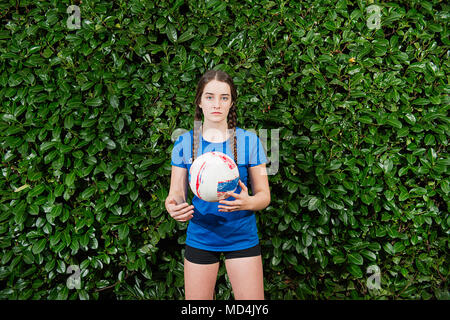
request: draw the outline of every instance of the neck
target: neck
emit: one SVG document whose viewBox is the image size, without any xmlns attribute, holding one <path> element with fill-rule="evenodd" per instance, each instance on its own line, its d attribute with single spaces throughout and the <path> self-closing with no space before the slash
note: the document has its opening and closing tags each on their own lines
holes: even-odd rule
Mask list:
<svg viewBox="0 0 450 320">
<path fill-rule="evenodd" d="M 202 135 L 205 140 L 212 142 L 222 142 L 226 141 L 229 137 L 230 135 L 228 132 L 228 126 L 227 122 L 224 121 L 219 123 L 213 123 L 205 121 L 202 126 Z"/>
</svg>

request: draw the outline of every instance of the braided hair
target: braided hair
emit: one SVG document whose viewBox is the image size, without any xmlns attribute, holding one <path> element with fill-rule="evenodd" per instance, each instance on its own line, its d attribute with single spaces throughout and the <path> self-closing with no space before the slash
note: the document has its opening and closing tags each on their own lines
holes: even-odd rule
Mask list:
<svg viewBox="0 0 450 320">
<path fill-rule="evenodd" d="M 233 151 L 235 164 L 237 164 L 237 145 L 236 130 L 237 122 L 236 105 L 235 103 L 237 96 L 236 88 L 231 77 L 226 72 L 219 70 L 209 70 L 201 77 L 198 83 L 197 88 L 195 102 L 196 106 L 194 119 L 193 140 L 193 145 L 192 164 L 195 160 L 199 144 L 199 138 L 200 126 L 202 119 L 202 110 L 199 106 L 204 87 L 208 83 L 213 80 L 215 80 L 228 83 L 230 87 L 232 104 L 228 114 L 227 121 L 228 129 L 231 130 L 231 148 Z"/>
</svg>

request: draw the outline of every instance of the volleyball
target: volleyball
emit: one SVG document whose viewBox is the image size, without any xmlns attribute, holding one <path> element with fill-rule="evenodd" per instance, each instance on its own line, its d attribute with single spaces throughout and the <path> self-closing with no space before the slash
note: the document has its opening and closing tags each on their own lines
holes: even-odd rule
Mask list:
<svg viewBox="0 0 450 320">
<path fill-rule="evenodd" d="M 222 152 L 213 151 L 204 153 L 193 162 L 189 171 L 189 184 L 192 191 L 198 198 L 208 202 L 217 202 L 220 200 L 227 198 L 225 192 L 234 192 L 238 186 L 239 176 L 238 168 L 234 160 Z"/>
</svg>

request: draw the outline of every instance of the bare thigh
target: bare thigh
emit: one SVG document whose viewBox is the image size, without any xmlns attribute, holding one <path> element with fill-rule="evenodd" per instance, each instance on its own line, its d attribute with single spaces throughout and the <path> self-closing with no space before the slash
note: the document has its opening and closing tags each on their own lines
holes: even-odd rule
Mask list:
<svg viewBox="0 0 450 320">
<path fill-rule="evenodd" d="M 185 293 L 185 300 L 212 300 L 214 295 L 214 291 L 219 267 L 219 262 L 212 264 L 196 264 L 184 259 L 184 271 Z"/>
<path fill-rule="evenodd" d="M 227 273 L 231 283 L 235 299 L 236 300 L 264 300 L 263 270 L 262 265 L 262 258 L 260 254 L 259 256 L 240 258 L 226 259 L 225 262 Z"/>
</svg>

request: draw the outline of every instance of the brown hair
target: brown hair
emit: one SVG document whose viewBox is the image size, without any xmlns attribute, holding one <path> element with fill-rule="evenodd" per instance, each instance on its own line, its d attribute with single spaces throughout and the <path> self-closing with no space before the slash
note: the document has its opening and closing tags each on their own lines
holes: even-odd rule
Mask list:
<svg viewBox="0 0 450 320">
<path fill-rule="evenodd" d="M 200 129 L 198 124 L 202 122 L 202 110 L 199 106 L 204 88 L 206 84 L 213 80 L 215 80 L 227 83 L 230 87 L 231 95 L 231 107 L 229 111 L 227 119 L 228 129 L 233 129 L 231 135 L 231 148 L 233 151 L 235 164 L 237 164 L 237 147 L 236 128 L 237 124 L 236 103 L 237 93 L 236 88 L 232 79 L 226 72 L 219 70 L 208 70 L 200 79 L 197 86 L 195 101 L 196 106 L 194 119 L 193 140 L 193 148 L 192 163 L 193 163 L 197 154 L 199 139 L 199 133 Z"/>
</svg>

